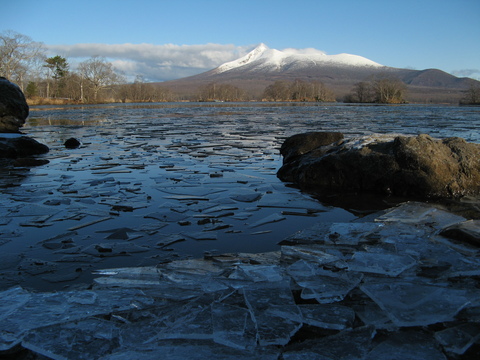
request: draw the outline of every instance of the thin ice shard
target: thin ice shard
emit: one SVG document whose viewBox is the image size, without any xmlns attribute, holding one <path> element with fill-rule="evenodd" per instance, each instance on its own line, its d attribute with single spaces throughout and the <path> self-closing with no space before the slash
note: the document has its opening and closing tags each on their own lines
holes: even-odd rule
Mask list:
<svg viewBox="0 0 480 360">
<path fill-rule="evenodd" d="M 372 340 L 375 334 L 375 330 L 373 326 L 366 326 L 353 329 L 346 329 L 334 335 L 323 337 L 319 339 L 308 339 L 298 344 L 294 344 L 283 353 L 283 359 L 289 359 L 302 360 L 309 359 L 332 360 L 352 360 L 367 359 L 368 350 L 371 346 Z"/>
<path fill-rule="evenodd" d="M 215 302 L 212 305 L 213 339 L 216 343 L 225 345 L 234 348 L 243 350 L 256 348 L 256 329 L 249 310 L 246 308 Z"/>
<path fill-rule="evenodd" d="M 465 218 L 442 210 L 425 203 L 415 202 L 406 202 L 391 210 L 376 219 L 376 221 L 386 222 L 419 224 L 420 223 L 428 223 L 432 227 L 439 230 L 449 225 L 465 220 Z"/>
<path fill-rule="evenodd" d="M 300 260 L 290 266 L 287 271 L 302 289 L 301 296 L 304 299 L 314 299 L 323 304 L 340 301 L 353 289 L 357 287 L 363 277 L 363 274 L 351 273 L 340 271 L 335 272 L 323 269 L 313 264 Z"/>
<path fill-rule="evenodd" d="M 288 343 L 290 339 L 302 326 L 302 316 L 300 311 L 293 298 L 288 282 L 280 282 L 278 283 L 269 284 L 259 283 L 263 286 L 248 287 L 243 290 L 247 305 L 251 312 L 255 322 L 257 330 L 257 338 L 260 346 L 273 345 L 284 345 Z"/>
<path fill-rule="evenodd" d="M 416 260 L 407 255 L 400 255 L 385 253 L 356 252 L 348 263 L 348 269 L 352 271 L 371 273 L 382 274 L 388 276 L 396 276 L 408 269 L 411 268 L 417 264 Z"/>
<path fill-rule="evenodd" d="M 470 347 L 480 339 L 480 324 L 476 323 L 464 323 L 459 325 L 452 327 L 446 329 L 435 333 L 435 337 L 439 343 L 441 343 L 447 351 L 457 354 L 461 355 L 465 353 Z"/>
<path fill-rule="evenodd" d="M 272 214 L 254 223 L 249 225 L 249 228 L 255 228 L 264 225 L 281 221 L 286 219 L 286 217 L 279 214 Z"/>
<path fill-rule="evenodd" d="M 348 307 L 340 305 L 314 304 L 300 304 L 298 306 L 303 316 L 303 322 L 306 324 L 326 329 L 343 330 L 352 327 L 355 316 L 355 312 Z"/>
<path fill-rule="evenodd" d="M 92 359 L 101 357 L 109 354 L 120 346 L 119 331 L 119 325 L 112 321 L 108 321 L 96 318 L 89 318 L 83 320 L 53 325 L 37 329 L 27 334 L 22 342 L 22 346 L 35 352 L 53 359 Z"/>
<path fill-rule="evenodd" d="M 132 289 L 99 290 L 93 291 L 89 290 L 52 293 L 26 293 L 20 288 L 14 288 L 0 293 L 0 303 L 12 303 L 12 298 L 17 300 L 13 305 L 6 308 L 0 323 L 0 350 L 7 350 L 22 340 L 25 333 L 33 329 L 61 323 L 68 321 L 78 320 L 97 315 L 111 313 L 114 309 L 118 311 L 144 307 L 152 304 L 152 299 L 140 291 Z"/>
<path fill-rule="evenodd" d="M 269 282 L 274 283 L 280 281 L 285 280 L 285 274 L 284 269 L 276 265 L 256 265 L 242 264 L 237 267 L 238 271 L 243 273 L 242 278 L 250 281 L 257 282 Z"/>
<path fill-rule="evenodd" d="M 370 223 L 335 223 L 330 226 L 325 236 L 325 243 L 333 243 L 339 245 L 357 245 L 360 243 L 365 242 L 370 240 L 369 237 L 383 226 L 382 224 Z"/>
<path fill-rule="evenodd" d="M 407 330 L 394 333 L 391 335 L 384 341 L 375 347 L 370 352 L 366 358 L 366 360 L 395 360 L 399 359 L 420 360 L 446 360 L 446 357 L 437 345 L 430 334 L 417 330 Z"/>
<path fill-rule="evenodd" d="M 460 289 L 448 288 L 439 286 L 413 283 L 402 280 L 392 280 L 381 282 L 367 282 L 359 288 L 379 305 L 387 314 L 388 317 L 398 326 L 423 326 L 452 320 L 458 312 L 470 302 L 470 295 L 468 291 Z"/>
<path fill-rule="evenodd" d="M 140 360 L 179 360 L 183 359 L 196 360 L 203 360 L 207 359 L 212 360 L 277 360 L 280 355 L 280 349 L 275 347 L 270 347 L 258 350 L 254 353 L 248 350 L 242 350 L 229 347 L 209 341 L 193 340 L 160 340 L 153 346 L 140 346 L 133 349 L 123 349 L 102 358 L 102 360 L 129 360 L 133 359 Z"/>
<path fill-rule="evenodd" d="M 289 259 L 310 261 L 319 265 L 322 264 L 326 264 L 334 262 L 340 260 L 339 257 L 328 253 L 324 247 L 317 247 L 314 245 L 306 246 L 298 245 L 296 246 L 282 246 L 281 248 L 282 256 Z"/>
</svg>

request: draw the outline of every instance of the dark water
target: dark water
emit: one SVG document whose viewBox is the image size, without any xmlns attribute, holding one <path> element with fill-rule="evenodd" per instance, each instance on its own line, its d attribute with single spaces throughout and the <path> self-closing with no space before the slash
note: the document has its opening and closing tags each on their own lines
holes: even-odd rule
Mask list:
<svg viewBox="0 0 480 360">
<path fill-rule="evenodd" d="M 203 256 L 205 252 L 261 252 L 279 249 L 277 243 L 287 236 L 317 222 L 346 222 L 357 218 L 358 212 L 323 203 L 278 180 L 275 173 L 282 164 L 279 149 L 285 137 L 308 131 L 342 131 L 348 136 L 381 133 L 429 134 L 439 138 L 458 136 L 480 144 L 480 108 L 443 106 L 380 106 L 288 104 L 172 103 L 87 106 L 33 107 L 24 132 L 49 146 L 51 151 L 43 157 L 51 162 L 44 166 L 29 169 L 2 169 L 0 184 L 1 207 L 0 212 L 0 289 L 17 284 L 41 290 L 61 289 L 91 282 L 91 270 L 116 267 L 152 265 L 178 258 Z M 62 143 L 72 136 L 83 142 L 79 149 L 67 150 Z M 377 208 L 364 199 L 361 208 Z"/>
</svg>

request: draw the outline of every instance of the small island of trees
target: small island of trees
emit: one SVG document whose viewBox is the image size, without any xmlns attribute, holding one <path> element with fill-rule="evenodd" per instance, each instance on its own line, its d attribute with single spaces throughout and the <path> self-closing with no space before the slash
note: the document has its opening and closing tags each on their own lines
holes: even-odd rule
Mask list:
<svg viewBox="0 0 480 360">
<path fill-rule="evenodd" d="M 350 94 L 346 96 L 344 102 L 357 103 L 368 103 L 391 104 L 399 104 L 406 103 L 405 97 L 406 89 L 406 85 L 400 80 L 398 78 L 386 76 L 383 76 L 369 80 L 357 83 Z"/>
</svg>

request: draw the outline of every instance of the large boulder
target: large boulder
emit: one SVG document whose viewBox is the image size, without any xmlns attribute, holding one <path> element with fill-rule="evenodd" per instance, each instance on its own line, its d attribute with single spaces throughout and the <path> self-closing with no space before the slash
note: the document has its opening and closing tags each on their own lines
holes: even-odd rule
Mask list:
<svg viewBox="0 0 480 360">
<path fill-rule="evenodd" d="M 24 95 L 19 87 L 5 78 L 0 76 L 0 133 L 12 133 L 19 132 L 19 128 L 23 126 L 29 114 L 29 108 Z"/>
<path fill-rule="evenodd" d="M 309 143 L 313 133 L 295 135 L 295 142 L 288 138 L 282 147 L 281 152 L 284 157 L 284 162 L 277 175 L 281 180 L 296 183 L 300 188 L 339 192 L 369 192 L 411 197 L 432 198 L 455 198 L 467 195 L 480 195 L 480 144 L 468 143 L 463 138 L 434 139 L 428 135 L 408 136 L 371 136 L 346 140 L 338 140 L 336 135 L 331 143 L 318 146 L 302 154 L 295 150 L 304 137 Z M 324 133 L 319 133 L 322 138 Z"/>
</svg>

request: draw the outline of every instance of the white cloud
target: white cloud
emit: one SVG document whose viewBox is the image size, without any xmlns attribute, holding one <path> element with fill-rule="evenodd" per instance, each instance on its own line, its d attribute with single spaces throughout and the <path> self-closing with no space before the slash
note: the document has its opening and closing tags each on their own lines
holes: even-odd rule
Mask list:
<svg viewBox="0 0 480 360">
<path fill-rule="evenodd" d="M 296 49 L 292 48 L 288 48 L 283 50 L 284 53 L 296 55 L 326 55 L 326 53 L 320 50 L 313 48 Z"/>
<path fill-rule="evenodd" d="M 463 70 L 458 70 L 452 71 L 452 74 L 459 77 L 470 77 L 476 79 L 480 79 L 480 69 L 461 69 Z"/>
<path fill-rule="evenodd" d="M 97 44 L 56 45 L 46 45 L 50 54 L 64 56 L 74 68 L 75 63 L 96 55 L 107 58 L 117 69 L 122 71 L 127 78 L 131 79 L 138 75 L 142 75 L 148 81 L 162 81 L 180 78 L 193 75 L 210 70 L 226 62 L 234 60 L 248 53 L 254 46 L 241 46 L 216 44 L 192 45 L 181 45 L 167 44 L 163 45 L 143 44 Z"/>
</svg>

